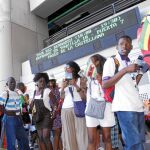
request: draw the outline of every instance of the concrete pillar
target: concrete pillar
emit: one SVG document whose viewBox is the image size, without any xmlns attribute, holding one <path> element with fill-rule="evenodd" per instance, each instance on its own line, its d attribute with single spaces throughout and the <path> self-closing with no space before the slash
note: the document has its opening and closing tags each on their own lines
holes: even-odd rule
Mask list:
<svg viewBox="0 0 150 150">
<path fill-rule="evenodd" d="M 13 75 L 13 68 L 12 55 L 11 38 L 11 17 L 10 13 L 11 5 L 10 7 L 11 1 L 12 0 L 0 0 L 0 92 L 4 89 L 6 81 L 6 80 L 8 77 Z"/>
</svg>

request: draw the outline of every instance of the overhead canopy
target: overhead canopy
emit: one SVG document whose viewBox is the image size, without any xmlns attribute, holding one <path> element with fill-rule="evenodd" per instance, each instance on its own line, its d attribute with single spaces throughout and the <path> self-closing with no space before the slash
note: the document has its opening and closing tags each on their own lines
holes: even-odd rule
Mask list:
<svg viewBox="0 0 150 150">
<path fill-rule="evenodd" d="M 55 12 L 67 4 L 73 0 L 30 0 L 30 11 L 43 18 L 47 18 L 47 17 Z"/>
</svg>

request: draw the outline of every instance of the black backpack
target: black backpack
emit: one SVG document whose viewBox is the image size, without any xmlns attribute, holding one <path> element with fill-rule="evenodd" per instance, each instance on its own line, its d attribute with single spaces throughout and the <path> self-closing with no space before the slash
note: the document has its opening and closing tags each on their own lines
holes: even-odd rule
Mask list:
<svg viewBox="0 0 150 150">
<path fill-rule="evenodd" d="M 5 103 L 6 104 L 0 105 L 0 116 L 2 116 L 4 114 L 5 110 L 5 108 L 7 104 L 9 97 L 9 91 L 7 89 L 6 93 L 7 91 L 7 97 Z"/>
</svg>

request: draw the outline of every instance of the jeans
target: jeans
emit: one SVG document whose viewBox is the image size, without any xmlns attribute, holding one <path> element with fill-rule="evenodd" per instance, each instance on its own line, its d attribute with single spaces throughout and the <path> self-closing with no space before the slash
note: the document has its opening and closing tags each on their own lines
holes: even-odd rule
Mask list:
<svg viewBox="0 0 150 150">
<path fill-rule="evenodd" d="M 16 150 L 16 140 L 17 138 L 19 149 L 22 150 L 30 150 L 29 145 L 29 143 L 27 135 L 25 130 L 23 126 L 22 120 L 20 116 L 9 116 L 5 115 L 4 123 L 6 131 L 7 145 L 7 150 Z"/>
<path fill-rule="evenodd" d="M 124 150 L 144 150 L 143 144 L 145 140 L 145 133 L 144 116 L 144 112 L 136 112 L 122 111 L 118 111 L 120 112 L 116 112 L 119 122 L 122 132 L 122 136 L 125 143 L 125 145 Z"/>
</svg>

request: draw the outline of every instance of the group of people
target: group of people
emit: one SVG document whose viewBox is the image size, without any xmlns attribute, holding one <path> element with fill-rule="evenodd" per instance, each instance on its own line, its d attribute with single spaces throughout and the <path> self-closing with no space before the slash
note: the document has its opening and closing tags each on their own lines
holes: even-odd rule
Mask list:
<svg viewBox="0 0 150 150">
<path fill-rule="evenodd" d="M 87 74 L 83 74 L 79 73 L 81 70 L 77 62 L 71 61 L 66 64 L 65 71 L 69 76 L 67 76 L 63 79 L 61 87 L 58 87 L 56 83 L 56 79 L 50 77 L 45 73 L 37 73 L 33 80 L 36 84 L 36 88 L 32 97 L 29 103 L 30 109 L 30 113 L 32 113 L 32 120 L 31 124 L 35 126 L 38 136 L 38 142 L 40 150 L 86 150 L 97 150 L 100 146 L 100 129 L 102 132 L 102 142 L 103 140 L 105 150 L 118 150 L 118 141 L 121 140 L 125 150 L 144 150 L 143 144 L 145 140 L 144 115 L 144 108 L 143 103 L 139 97 L 138 84 L 144 72 L 145 73 L 139 65 L 130 61 L 128 55 L 132 49 L 132 41 L 130 37 L 125 35 L 125 36 L 120 37 L 117 47 L 118 52 L 116 56 L 107 59 L 99 54 L 96 54 L 90 57 L 90 66 Z M 3 92 L 0 97 L 0 104 L 5 106 L 3 121 L 6 129 L 7 145 L 8 150 L 16 150 L 16 140 L 17 138 L 19 150 L 28 150 L 29 148 L 28 138 L 24 129 L 20 109 L 21 103 L 20 98 L 21 94 L 15 91 L 16 83 L 15 78 L 11 77 L 7 80 L 8 90 Z M 103 114 L 101 118 L 92 116 L 92 113 L 87 112 L 91 109 L 91 101 L 94 101 L 103 102 L 104 109 L 101 113 Z M 114 94 L 112 102 L 106 99 L 108 89 L 113 89 Z M 54 132 L 54 138 L 53 145 L 50 139 L 52 129 Z M 115 59 L 118 63 L 118 67 L 116 72 L 116 68 Z M 118 134 L 121 133 L 121 138 Z"/>
<path fill-rule="evenodd" d="M 5 105 L 5 109 L 3 117 L 2 122 L 6 130 L 7 148 L 9 150 L 15 150 L 18 148 L 21 150 L 30 150 L 29 143 L 29 133 L 25 131 L 31 131 L 30 135 L 31 137 L 31 144 L 37 142 L 39 146 L 39 149 L 44 150 L 48 150 L 52 149 L 57 150 L 62 150 L 61 133 L 61 127 L 62 129 L 60 113 L 59 111 L 52 119 L 50 113 L 54 104 L 57 106 L 60 98 L 60 92 L 55 79 L 53 75 L 49 80 L 48 74 L 43 73 L 39 73 L 35 75 L 33 80 L 36 84 L 36 88 L 30 101 L 28 97 L 29 95 L 25 93 L 26 88 L 23 83 L 18 83 L 16 86 L 16 81 L 13 77 L 9 77 L 7 83 L 8 90 L 3 92 L 0 97 L 0 102 L 1 106 Z M 53 142 L 53 147 L 50 139 L 52 132 L 54 141 Z M 50 102 L 50 96 L 52 102 Z"/>
</svg>

